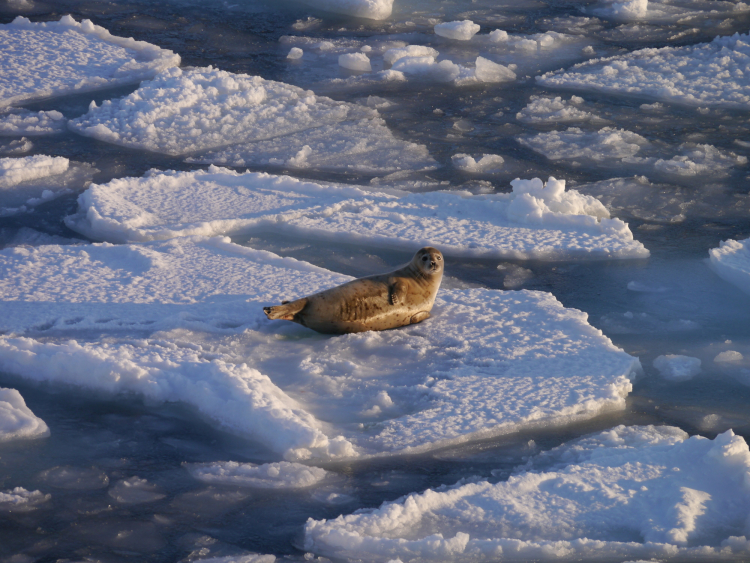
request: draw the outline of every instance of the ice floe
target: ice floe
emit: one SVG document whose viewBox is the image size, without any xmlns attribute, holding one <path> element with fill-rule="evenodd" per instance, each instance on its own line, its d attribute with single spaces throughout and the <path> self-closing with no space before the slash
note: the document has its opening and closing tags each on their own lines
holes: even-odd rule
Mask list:
<svg viewBox="0 0 750 563">
<path fill-rule="evenodd" d="M 27 135 L 32 136 L 53 134 L 62 132 L 67 130 L 67 122 L 62 113 L 54 110 L 34 112 L 22 109 L 14 109 L 5 113 L 0 113 L 0 135 Z"/>
<path fill-rule="evenodd" d="M 22 439 L 34 439 L 49 436 L 50 432 L 45 422 L 34 414 L 27 406 L 23 398 L 18 391 L 14 389 L 0 388 L 0 442 Z"/>
<path fill-rule="evenodd" d="M 595 416 L 607 409 L 621 409 L 640 365 L 587 323 L 584 312 L 566 309 L 549 294 L 534 292 L 502 292 L 480 289 L 440 291 L 430 320 L 408 329 L 325 337 L 298 325 L 267 322 L 260 308 L 283 299 L 306 295 L 351 279 L 295 260 L 234 245 L 224 238 L 206 239 L 183 237 L 168 241 L 135 245 L 51 246 L 0 250 L 0 267 L 9 274 L 0 279 L 4 315 L 0 322 L 0 369 L 32 380 L 56 382 L 109 393 L 129 392 L 157 401 L 181 401 L 232 433 L 252 437 L 291 460 L 309 458 L 346 458 L 417 451 L 520 430 L 524 427 L 558 425 Z M 110 336 L 90 343 L 85 337 L 94 329 Z"/>
<path fill-rule="evenodd" d="M 515 117 L 520 121 L 534 124 L 541 123 L 565 123 L 595 121 L 602 119 L 596 115 L 581 108 L 584 102 L 583 98 L 573 95 L 569 101 L 563 100 L 560 96 L 553 98 L 538 96 L 532 96 L 529 102 Z"/>
<path fill-rule="evenodd" d="M 70 127 L 82 134 L 116 144 L 174 155 L 193 155 L 192 161 L 239 165 L 266 164 L 296 168 L 314 168 L 385 172 L 404 169 L 420 169 L 437 167 L 425 147 L 395 138 L 374 109 L 357 104 L 338 102 L 297 87 L 252 76 L 234 74 L 209 67 L 189 70 L 171 69 L 144 83 L 132 94 L 117 101 L 106 101 L 99 107 L 92 106 L 88 113 L 70 122 Z"/>
<path fill-rule="evenodd" d="M 451 158 L 453 166 L 461 171 L 473 173 L 490 173 L 501 169 L 505 159 L 498 155 L 488 154 L 483 154 L 478 160 L 467 154 L 460 153 L 452 156 Z"/>
<path fill-rule="evenodd" d="M 413 193 L 373 191 L 361 187 L 305 182 L 289 177 L 255 173 L 240 174 L 216 167 L 208 171 L 151 173 L 145 177 L 116 179 L 105 185 L 94 185 L 79 197 L 79 213 L 66 221 L 71 228 L 94 238 L 116 242 L 154 240 L 186 235 L 210 235 L 263 229 L 324 239 L 343 240 L 411 249 L 430 244 L 450 254 L 543 259 L 582 258 L 600 259 L 646 257 L 648 253 L 622 221 L 608 218 L 608 212 L 597 199 L 565 189 L 565 182 L 552 179 L 545 185 L 538 179 L 513 181 L 513 193 L 474 196 L 466 192 Z"/>
<path fill-rule="evenodd" d="M 544 86 L 630 95 L 702 107 L 722 107 L 746 109 L 750 106 L 750 76 L 747 72 L 747 59 L 750 54 L 750 41 L 747 35 L 736 34 L 730 37 L 718 37 L 709 43 L 692 46 L 678 47 L 651 48 L 613 57 L 593 60 L 575 65 L 571 68 L 547 73 L 537 78 L 537 82 Z"/>
<path fill-rule="evenodd" d="M 51 498 L 51 494 L 45 494 L 38 490 L 33 491 L 29 491 L 20 486 L 16 488 L 4 491 L 0 491 L 0 510 L 6 513 L 22 513 L 34 511 L 48 502 Z"/>
<path fill-rule="evenodd" d="M 631 22 L 642 22 L 666 24 L 673 23 L 685 25 L 689 24 L 698 25 L 711 25 L 711 19 L 716 19 L 736 17 L 750 10 L 750 6 L 740 0 L 719 1 L 707 3 L 700 0 L 621 0 L 601 0 L 592 6 L 586 6 L 585 11 L 594 15 L 616 21 Z M 667 28 L 674 35 L 678 35 L 680 30 Z M 689 29 L 681 31 L 692 31 Z"/>
<path fill-rule="evenodd" d="M 710 264 L 712 268 L 719 276 L 740 288 L 745 292 L 750 293 L 750 239 L 746 239 L 739 241 L 730 239 L 726 241 L 722 241 L 719 248 L 709 249 L 709 254 Z"/>
<path fill-rule="evenodd" d="M 301 0 L 306 4 L 326 11 L 370 19 L 381 20 L 388 18 L 392 12 L 393 0 Z"/>
<path fill-rule="evenodd" d="M 0 25 L 0 50 L 4 53 L 0 63 L 0 107 L 6 106 L 29 100 L 100 89 L 122 84 L 135 83 L 154 76 L 158 71 L 180 65 L 180 57 L 173 52 L 142 41 L 114 36 L 107 30 L 87 20 L 77 22 L 67 14 L 57 22 L 31 22 L 26 18 L 19 16 L 10 24 Z"/>
<path fill-rule="evenodd" d="M 523 471 L 498 484 L 483 481 L 412 494 L 374 509 L 366 509 L 331 520 L 309 520 L 305 529 L 305 549 L 339 559 L 355 558 L 361 561 L 380 561 L 399 558 L 403 561 L 440 561 L 555 560 L 564 559 L 600 560 L 731 557 L 747 550 L 747 524 L 750 502 L 746 481 L 750 465 L 750 453 L 744 440 L 730 430 L 712 440 L 697 436 L 689 438 L 680 429 L 668 427 L 620 427 L 565 445 L 537 459 L 543 469 Z"/>
<path fill-rule="evenodd" d="M 251 463 L 240 463 L 230 462 L 196 463 L 186 464 L 187 469 L 193 477 L 205 483 L 213 485 L 235 485 L 239 486 L 269 489 L 291 489 L 309 487 L 322 481 L 329 474 L 321 468 L 283 461 L 259 465 Z"/>
<path fill-rule="evenodd" d="M 338 62 L 341 67 L 360 72 L 368 72 L 372 71 L 370 60 L 366 54 L 361 52 L 357 53 L 348 53 L 339 55 Z"/>
<path fill-rule="evenodd" d="M 139 504 L 156 501 L 165 498 L 165 494 L 161 493 L 156 485 L 138 477 L 131 477 L 131 478 L 120 480 L 111 487 L 108 492 L 109 496 L 119 503 L 124 504 Z"/>
<path fill-rule="evenodd" d="M 462 21 L 456 21 L 441 23 L 434 26 L 434 34 L 451 39 L 465 41 L 469 40 L 481 30 L 479 25 L 470 20 L 464 20 Z"/>
<path fill-rule="evenodd" d="M 70 162 L 67 158 L 41 155 L 18 158 L 0 158 L 0 217 L 9 216 L 32 211 L 38 205 L 70 192 L 74 188 L 83 188 L 89 183 L 96 169 L 87 164 Z"/>
<path fill-rule="evenodd" d="M 701 359 L 689 356 L 668 354 L 659 356 L 654 360 L 653 364 L 663 378 L 672 381 L 683 381 L 691 379 L 701 372 Z"/>
</svg>

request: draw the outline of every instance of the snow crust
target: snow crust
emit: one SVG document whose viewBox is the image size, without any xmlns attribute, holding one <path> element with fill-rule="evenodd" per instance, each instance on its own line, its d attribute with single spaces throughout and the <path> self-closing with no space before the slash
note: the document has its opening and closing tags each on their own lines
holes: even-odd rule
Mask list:
<svg viewBox="0 0 750 563">
<path fill-rule="evenodd" d="M 186 468 L 193 477 L 207 484 L 232 485 L 268 489 L 293 489 L 313 486 L 326 478 L 329 473 L 320 468 L 285 461 L 260 465 L 249 463 L 229 462 L 200 463 L 186 464 Z"/>
<path fill-rule="evenodd" d="M 19 109 L 15 109 L 4 114 L 0 114 L 0 135 L 27 135 L 32 136 L 53 134 L 62 132 L 67 129 L 67 122 L 62 113 L 54 110 L 34 112 L 27 110 Z"/>
<path fill-rule="evenodd" d="M 134 83 L 152 77 L 161 70 L 180 65 L 180 57 L 173 52 L 142 41 L 114 36 L 107 30 L 87 20 L 77 22 L 68 14 L 56 22 L 33 23 L 20 15 L 10 24 L 0 25 L 0 51 L 4 52 L 0 64 L 0 108 L 24 101 L 106 88 L 121 84 Z"/>
<path fill-rule="evenodd" d="M 49 436 L 50 432 L 45 422 L 36 416 L 27 406 L 23 398 L 16 389 L 0 388 L 0 442 L 4 442 L 21 439 L 35 439 Z"/>
<path fill-rule="evenodd" d="M 619 427 L 556 449 L 542 457 L 547 466 L 542 470 L 523 471 L 498 484 L 481 481 L 412 494 L 374 509 L 365 509 L 331 520 L 308 520 L 305 529 L 305 548 L 328 557 L 366 561 L 381 561 L 398 558 L 403 561 L 442 561 L 555 560 L 564 559 L 596 560 L 730 557 L 734 549 L 740 554 L 746 547 L 747 524 L 750 495 L 746 483 L 750 460 L 747 444 L 730 430 L 712 440 L 697 436 L 689 438 L 679 428 Z"/>
<path fill-rule="evenodd" d="M 720 243 L 720 247 L 709 250 L 710 267 L 723 279 L 735 285 L 747 293 L 750 293 L 750 239 L 745 239 L 740 241 L 730 239 Z"/>
<path fill-rule="evenodd" d="M 591 417 L 609 409 L 621 409 L 639 364 L 586 322 L 586 314 L 565 308 L 549 294 L 536 292 L 502 292 L 480 289 L 440 291 L 430 320 L 403 330 L 325 337 L 293 323 L 273 323 L 264 318 L 261 306 L 306 295 L 351 279 L 301 262 L 234 245 L 224 238 L 207 239 L 184 237 L 164 242 L 125 245 L 49 246 L 0 250 L 0 294 L 5 314 L 0 322 L 0 369 L 32 380 L 56 382 L 107 393 L 133 393 L 155 401 L 179 401 L 193 406 L 202 416 L 233 433 L 254 438 L 291 461 L 308 458 L 335 459 L 420 451 L 537 426 L 558 425 Z M 85 339 L 92 329 L 109 337 L 92 342 Z"/>
<path fill-rule="evenodd" d="M 116 179 L 105 185 L 93 185 L 79 197 L 79 213 L 66 222 L 71 228 L 94 238 L 116 242 L 155 240 L 187 235 L 210 236 L 221 233 L 268 229 L 322 239 L 342 240 L 410 249 L 429 244 L 453 254 L 542 259 L 581 258 L 627 258 L 648 256 L 648 251 L 634 239 L 627 225 L 618 219 L 609 219 L 607 210 L 596 199 L 565 188 L 565 182 L 551 178 L 546 187 L 539 179 L 513 181 L 513 193 L 476 196 L 464 192 L 390 193 L 371 191 L 361 187 L 305 182 L 289 177 L 255 173 L 240 174 L 223 169 L 212 168 L 208 171 L 153 173 L 143 178 Z"/>
<path fill-rule="evenodd" d="M 479 32 L 480 26 L 469 20 L 464 20 L 462 21 L 456 21 L 441 23 L 434 26 L 434 31 L 437 35 L 455 40 L 468 41 Z"/>
<path fill-rule="evenodd" d="M 387 19 L 392 13 L 393 0 L 303 0 L 306 4 L 326 11 L 370 19 L 379 20 Z"/>
<path fill-rule="evenodd" d="M 653 364 L 663 378 L 672 381 L 682 381 L 689 380 L 701 372 L 701 360 L 697 358 L 683 355 L 673 355 L 660 355 L 654 360 Z"/>
<path fill-rule="evenodd" d="M 750 76 L 747 72 L 747 59 L 750 54 L 750 43 L 747 35 L 736 34 L 730 37 L 718 37 L 709 43 L 692 46 L 678 47 L 651 48 L 609 58 L 596 59 L 575 65 L 571 68 L 547 73 L 537 78 L 537 82 L 542 86 L 572 88 L 581 90 L 632 95 L 700 107 L 722 107 L 744 109 L 750 108 Z"/>
</svg>

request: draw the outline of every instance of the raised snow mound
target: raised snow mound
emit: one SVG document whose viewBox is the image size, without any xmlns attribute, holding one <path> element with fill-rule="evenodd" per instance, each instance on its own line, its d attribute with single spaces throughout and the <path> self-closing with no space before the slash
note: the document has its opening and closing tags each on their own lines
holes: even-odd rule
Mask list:
<svg viewBox="0 0 750 563">
<path fill-rule="evenodd" d="M 601 259 L 646 257 L 649 252 L 634 239 L 626 223 L 612 218 L 597 199 L 565 188 L 565 182 L 551 178 L 546 185 L 539 179 L 512 181 L 513 193 L 475 196 L 465 192 L 414 193 L 375 191 L 362 187 L 306 182 L 289 177 L 255 173 L 240 174 L 220 168 L 211 168 L 207 171 L 183 172 L 154 172 L 143 178 L 116 179 L 105 185 L 94 185 L 79 197 L 79 213 L 66 221 L 70 227 L 94 238 L 116 242 L 155 240 L 190 235 L 212 236 L 221 233 L 249 232 L 255 229 L 272 229 L 309 238 L 349 241 L 411 249 L 432 244 L 451 254 L 512 258 L 561 259 Z"/>
<path fill-rule="evenodd" d="M 27 406 L 23 398 L 18 391 L 14 389 L 0 388 L 0 442 L 22 439 L 34 439 L 49 436 L 50 432 L 45 422 L 35 415 Z"/>
<path fill-rule="evenodd" d="M 32 22 L 20 15 L 10 24 L 0 25 L 0 50 L 4 54 L 0 60 L 0 107 L 30 100 L 101 89 L 123 84 L 134 83 L 154 77 L 160 70 L 180 65 L 180 57 L 173 52 L 142 41 L 114 36 L 110 32 L 88 20 L 77 22 L 69 15 L 65 15 L 57 22 Z"/>
<path fill-rule="evenodd" d="M 709 250 L 709 254 L 710 264 L 712 268 L 719 276 L 740 288 L 747 293 L 750 293 L 750 239 L 739 241 L 730 239 L 726 241 L 722 241 L 719 248 Z"/>
</svg>

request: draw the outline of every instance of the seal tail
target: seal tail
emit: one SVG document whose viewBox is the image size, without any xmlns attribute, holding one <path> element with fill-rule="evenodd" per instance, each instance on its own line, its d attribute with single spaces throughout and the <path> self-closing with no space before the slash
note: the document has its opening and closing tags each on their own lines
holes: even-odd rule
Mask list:
<svg viewBox="0 0 750 563">
<path fill-rule="evenodd" d="M 269 320 L 286 320 L 293 321 L 295 315 L 302 311 L 302 310 L 307 304 L 307 299 L 303 298 L 292 302 L 283 301 L 281 305 L 268 307 L 264 307 L 263 310 Z"/>
</svg>

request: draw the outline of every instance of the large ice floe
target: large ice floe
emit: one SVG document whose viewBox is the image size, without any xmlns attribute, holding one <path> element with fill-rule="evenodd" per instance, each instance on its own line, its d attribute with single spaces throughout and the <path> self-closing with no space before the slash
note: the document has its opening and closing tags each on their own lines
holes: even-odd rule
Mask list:
<svg viewBox="0 0 750 563">
<path fill-rule="evenodd" d="M 708 3 L 698 0 L 601 0 L 592 6 L 588 6 L 583 10 L 594 15 L 616 21 L 657 23 L 704 24 L 712 18 L 718 19 L 735 17 L 750 9 L 746 3 L 738 0 L 718 1 Z"/>
<path fill-rule="evenodd" d="M 394 0 L 301 0 L 306 4 L 326 11 L 370 19 L 381 20 L 388 18 L 391 14 Z"/>
<path fill-rule="evenodd" d="M 557 259 L 570 258 L 602 259 L 646 257 L 648 252 L 621 220 L 608 218 L 608 212 L 597 199 L 565 189 L 565 182 L 551 178 L 546 186 L 538 179 L 512 181 L 513 193 L 475 196 L 465 192 L 408 193 L 392 191 L 373 191 L 362 187 L 311 183 L 289 177 L 255 173 L 242 174 L 215 167 L 206 171 L 184 172 L 153 172 L 142 178 L 116 179 L 105 185 L 92 185 L 79 199 L 79 212 L 66 221 L 70 227 L 96 239 L 114 242 L 134 242 L 188 235 L 212 235 L 266 230 L 322 239 L 349 241 L 410 249 L 428 244 L 436 246 L 449 254 L 519 258 Z"/>
<path fill-rule="evenodd" d="M 91 91 L 123 84 L 135 83 L 154 76 L 158 71 L 180 65 L 180 57 L 173 52 L 142 41 L 113 36 L 110 32 L 88 20 L 77 22 L 67 14 L 57 22 L 32 23 L 26 18 L 19 16 L 10 24 L 0 25 L 0 50 L 4 54 L 0 60 L 0 107 L 30 100 L 79 92 Z"/>
<path fill-rule="evenodd" d="M 451 561 L 567 560 L 622 561 L 626 559 L 656 559 L 687 558 L 699 560 L 731 559 L 748 548 L 750 497 L 746 479 L 750 471 L 750 453 L 744 440 L 730 430 L 712 440 L 697 436 L 688 438 L 682 430 L 672 427 L 621 427 L 580 439 L 539 455 L 528 467 L 501 483 L 471 482 L 410 495 L 373 509 L 365 509 L 327 521 L 308 520 L 305 531 L 305 549 L 327 556 L 360 561 Z"/>
<path fill-rule="evenodd" d="M 722 241 L 719 248 L 714 248 L 709 251 L 710 264 L 712 268 L 719 276 L 740 288 L 747 293 L 750 293 L 750 239 L 740 240 L 730 240 Z"/>
<path fill-rule="evenodd" d="M 189 70 L 173 69 L 165 71 L 128 96 L 116 101 L 106 101 L 99 107 L 92 106 L 88 113 L 70 122 L 70 127 L 81 134 L 116 144 L 174 155 L 192 155 L 191 161 L 235 165 L 269 165 L 289 167 L 352 170 L 378 173 L 438 167 L 424 146 L 395 138 L 375 110 L 361 105 L 334 101 L 298 87 L 253 76 L 234 74 L 209 67 Z"/>
<path fill-rule="evenodd" d="M 68 158 L 43 155 L 35 155 L 21 158 L 0 158 L 0 217 L 9 216 L 32 211 L 38 205 L 70 192 L 72 188 L 82 188 L 90 181 L 95 169 L 87 164 L 70 162 Z"/>
<path fill-rule="evenodd" d="M 575 65 L 571 68 L 548 73 L 537 78 L 537 82 L 542 86 L 631 95 L 703 107 L 709 106 L 745 109 L 750 108 L 750 74 L 747 70 L 747 60 L 750 55 L 750 40 L 748 35 L 736 34 L 730 37 L 718 37 L 709 43 L 692 46 L 643 49 L 629 54 L 593 60 Z"/>
<path fill-rule="evenodd" d="M 45 422 L 34 414 L 27 406 L 23 398 L 18 391 L 14 389 L 0 388 L 0 442 L 22 439 L 33 439 L 49 436 L 50 432 Z"/>
<path fill-rule="evenodd" d="M 254 438 L 290 460 L 340 458 L 414 452 L 535 427 L 564 424 L 623 407 L 640 364 L 588 324 L 584 312 L 564 308 L 551 294 L 530 291 L 506 292 L 478 289 L 441 291 L 428 321 L 405 329 L 327 337 L 292 323 L 270 323 L 262 313 L 262 306 L 312 293 L 352 279 L 296 260 L 235 245 L 225 238 L 180 237 L 167 241 L 128 245 L 48 246 L 0 250 L 0 296 L 4 313 L 0 323 L 0 369 L 32 380 L 57 382 L 107 393 L 131 392 L 154 401 L 179 401 L 192 406 L 206 418 L 233 433 Z"/>
</svg>

